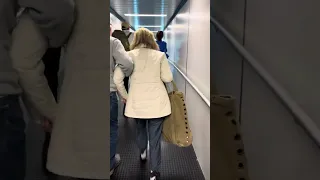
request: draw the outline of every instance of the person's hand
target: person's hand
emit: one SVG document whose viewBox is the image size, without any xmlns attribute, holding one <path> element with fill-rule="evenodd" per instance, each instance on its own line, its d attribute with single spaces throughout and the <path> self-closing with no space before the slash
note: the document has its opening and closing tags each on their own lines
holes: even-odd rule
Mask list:
<svg viewBox="0 0 320 180">
<path fill-rule="evenodd" d="M 43 122 L 42 120 L 42 128 L 45 130 L 43 131 L 50 132 L 52 131 L 52 125 L 53 127 L 52 121 L 47 118 L 44 118 Z"/>
<path fill-rule="evenodd" d="M 122 101 L 125 105 L 126 103 L 126 99 L 122 98 Z"/>
</svg>

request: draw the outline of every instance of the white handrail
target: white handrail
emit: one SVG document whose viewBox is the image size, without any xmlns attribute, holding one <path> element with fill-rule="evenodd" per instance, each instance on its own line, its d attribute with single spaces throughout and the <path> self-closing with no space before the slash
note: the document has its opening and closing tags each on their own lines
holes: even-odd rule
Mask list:
<svg viewBox="0 0 320 180">
<path fill-rule="evenodd" d="M 191 86 L 198 94 L 202 99 L 208 106 L 209 108 L 210 106 L 210 102 L 205 96 L 196 86 L 181 70 L 175 65 L 175 63 L 169 60 L 167 61 L 178 71 Z"/>
<path fill-rule="evenodd" d="M 320 130 L 315 122 L 311 118 L 300 106 L 288 93 L 268 72 L 244 47 L 244 46 L 237 41 L 217 20 L 213 17 L 210 17 L 211 23 L 213 23 L 217 28 L 228 40 L 235 48 L 240 54 L 253 68 L 260 76 L 269 86 L 282 101 L 286 107 L 290 110 L 297 120 L 320 148 Z"/>
</svg>

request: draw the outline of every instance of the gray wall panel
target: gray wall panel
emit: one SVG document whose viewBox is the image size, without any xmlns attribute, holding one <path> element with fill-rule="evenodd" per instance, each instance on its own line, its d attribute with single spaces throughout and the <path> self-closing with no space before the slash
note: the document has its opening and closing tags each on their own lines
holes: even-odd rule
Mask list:
<svg viewBox="0 0 320 180">
<path fill-rule="evenodd" d="M 210 43 L 211 49 L 211 75 L 213 79 L 212 81 L 215 85 L 219 93 L 231 95 L 235 97 L 237 102 L 237 106 L 238 106 L 237 110 L 239 110 L 240 104 L 241 72 L 241 68 L 242 58 L 234 49 L 224 36 L 220 32 L 216 32 L 212 24 L 211 31 L 211 45 Z"/>
<path fill-rule="evenodd" d="M 243 25 L 243 10 L 247 9 L 246 24 L 245 47 L 285 88 L 313 119 L 320 125 L 320 115 L 318 111 L 320 95 L 319 71 L 320 63 L 320 53 L 319 49 L 320 35 L 319 11 L 320 1 L 307 0 L 303 1 L 273 0 L 269 1 L 257 0 L 247 0 L 247 8 L 243 0 L 211 0 L 212 13 L 222 25 L 241 42 Z M 295 121 L 293 117 L 271 90 L 247 63 L 244 68 L 241 117 L 242 121 L 242 128 L 246 154 L 249 165 L 249 172 L 252 180 L 314 180 L 320 178 L 320 150 Z M 229 93 L 239 98 L 241 94 L 240 90 L 241 58 L 224 38 L 219 33 L 215 33 L 212 26 L 211 35 L 211 70 L 213 74 L 213 78 L 219 91 L 223 93 Z"/>
<path fill-rule="evenodd" d="M 319 68 L 320 66 L 320 53 L 319 49 L 320 35 L 320 13 L 319 9 L 320 5 L 320 1 L 308 0 L 295 0 L 291 1 L 285 0 L 248 0 L 247 7 L 246 34 L 245 46 L 248 51 L 259 60 L 262 64 L 285 88 L 291 95 L 316 122 L 320 127 L 320 114 L 319 110 L 320 104 L 320 80 L 319 82 L 320 74 Z"/>
<path fill-rule="evenodd" d="M 319 149 L 306 134 L 302 128 L 294 122 L 294 118 L 283 105 L 275 95 L 263 81 L 249 65 L 245 64 L 244 71 L 243 96 L 242 113 L 242 128 L 246 154 L 249 165 L 249 173 L 252 180 L 314 180 L 320 178 L 320 153 Z"/>
<path fill-rule="evenodd" d="M 216 84 L 216 87 L 220 93 L 225 94 L 229 94 L 237 98 L 238 114 L 239 115 L 240 102 L 241 86 L 241 67 L 242 59 L 241 57 L 224 37 L 220 32 L 216 32 L 213 25 L 211 25 L 211 42 L 210 46 L 211 50 L 211 72 L 213 72 L 213 80 Z M 210 0 L 211 12 L 211 16 L 213 16 L 220 21 L 226 29 L 240 42 L 244 41 L 243 40 L 245 1 L 246 0 Z"/>
<path fill-rule="evenodd" d="M 211 15 L 215 16 L 224 26 L 224 27 L 229 31 L 236 37 L 239 42 L 242 42 L 243 36 L 243 27 L 245 4 L 245 0 L 211 0 L 211 5 L 210 3 L 211 9 Z"/>
</svg>

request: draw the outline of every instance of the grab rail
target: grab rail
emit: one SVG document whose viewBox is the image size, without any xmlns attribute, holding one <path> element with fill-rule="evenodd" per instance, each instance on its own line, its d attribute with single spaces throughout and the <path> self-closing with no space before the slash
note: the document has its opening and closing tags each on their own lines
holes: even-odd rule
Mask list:
<svg viewBox="0 0 320 180">
<path fill-rule="evenodd" d="M 222 33 L 230 42 L 241 55 L 255 70 L 277 95 L 292 113 L 307 132 L 319 147 L 320 147 L 320 131 L 316 124 L 314 122 L 304 111 L 285 90 L 258 62 L 229 32 L 215 19 L 212 17 L 210 17 L 210 20 Z"/>
<path fill-rule="evenodd" d="M 169 60 L 167 61 L 178 71 L 191 86 L 198 94 L 202 99 L 208 106 L 209 108 L 210 106 L 210 102 L 205 96 L 196 86 L 181 70 L 175 65 L 175 63 Z"/>
</svg>

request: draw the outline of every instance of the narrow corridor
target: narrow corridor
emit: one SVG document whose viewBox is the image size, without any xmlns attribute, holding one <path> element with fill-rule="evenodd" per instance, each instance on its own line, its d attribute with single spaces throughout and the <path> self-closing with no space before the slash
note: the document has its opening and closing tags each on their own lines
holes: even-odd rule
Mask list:
<svg viewBox="0 0 320 180">
<path fill-rule="evenodd" d="M 131 119 L 127 120 L 124 119 L 120 111 L 119 118 L 119 140 L 118 151 L 121 156 L 121 163 L 113 175 L 112 180 L 149 180 L 149 176 L 148 161 L 142 164 L 140 161 L 138 149 L 135 142 L 135 121 Z M 162 153 L 161 176 L 161 180 L 205 180 L 192 146 L 185 148 L 180 148 L 162 141 Z M 42 130 L 39 126 L 28 120 L 29 124 L 27 132 L 27 149 L 28 155 L 27 172 L 27 176 L 26 180 L 47 180 L 46 176 L 41 172 L 41 156 L 42 144 L 44 139 Z M 119 109 L 122 109 L 121 104 Z"/>
<path fill-rule="evenodd" d="M 119 116 L 119 140 L 118 151 L 121 157 L 121 163 L 113 175 L 112 180 L 149 180 L 149 176 L 148 161 L 144 163 L 140 163 L 139 151 L 136 145 L 135 140 L 136 135 L 135 126 L 135 121 L 131 119 L 125 120 L 121 114 Z M 198 162 L 194 151 L 192 146 L 185 148 L 180 148 L 162 141 L 162 153 L 161 176 L 161 180 L 203 180 L 205 179 L 202 172 Z M 120 106 L 119 109 L 123 109 Z"/>
</svg>

